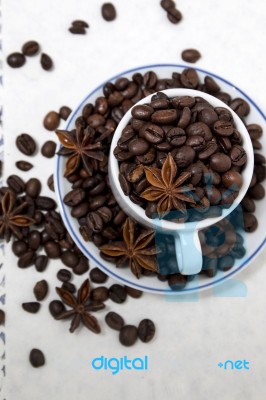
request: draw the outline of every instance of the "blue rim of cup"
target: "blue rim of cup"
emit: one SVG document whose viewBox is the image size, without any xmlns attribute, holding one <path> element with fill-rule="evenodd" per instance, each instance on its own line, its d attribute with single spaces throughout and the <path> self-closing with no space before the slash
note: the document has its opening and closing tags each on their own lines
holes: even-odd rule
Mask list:
<svg viewBox="0 0 266 400">
<path fill-rule="evenodd" d="M 266 243 L 266 236 L 262 241 L 255 251 L 238 267 L 224 276 L 219 278 L 216 280 L 209 283 L 190 288 L 185 288 L 179 291 L 168 289 L 153 288 L 134 282 L 130 281 L 125 278 L 118 275 L 113 271 L 108 268 L 92 255 L 80 240 L 74 231 L 70 222 L 63 203 L 61 189 L 59 183 L 61 178 L 60 173 L 60 162 L 61 156 L 57 156 L 56 163 L 56 176 L 55 183 L 56 191 L 59 201 L 59 205 L 63 219 L 75 242 L 82 251 L 103 270 L 110 276 L 129 286 L 133 285 L 140 290 L 160 294 L 169 294 L 173 295 L 180 294 L 186 294 L 204 290 L 215 286 L 227 280 L 237 274 L 241 270 L 245 268 L 253 258 L 255 258 L 262 249 Z M 66 130 L 81 111 L 81 109 L 91 96 L 92 96 L 103 87 L 106 82 L 113 81 L 126 74 L 138 72 L 145 69 L 170 67 L 177 68 L 191 68 L 191 66 L 179 64 L 151 64 L 126 70 L 116 75 L 105 81 L 88 94 L 71 115 L 67 122 Z M 254 101 L 244 92 L 236 86 L 227 80 L 215 74 L 200 68 L 193 67 L 192 68 L 200 72 L 208 75 L 225 83 L 234 89 L 244 97 L 256 110 L 266 122 L 266 116 Z"/>
</svg>

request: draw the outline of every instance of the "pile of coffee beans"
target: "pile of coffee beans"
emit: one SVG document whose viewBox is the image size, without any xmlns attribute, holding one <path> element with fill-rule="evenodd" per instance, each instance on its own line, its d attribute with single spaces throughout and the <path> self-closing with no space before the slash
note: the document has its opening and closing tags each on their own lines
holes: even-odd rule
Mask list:
<svg viewBox="0 0 266 400">
<path fill-rule="evenodd" d="M 237 196 L 243 182 L 241 172 L 246 164 L 247 156 L 242 144 L 241 133 L 236 130 L 232 114 L 226 107 L 214 107 L 201 97 L 177 96 L 170 99 L 166 94 L 159 92 L 152 96 L 149 104 L 138 105 L 132 108 L 132 118 L 123 130 L 114 152 L 115 157 L 119 162 L 119 180 L 123 191 L 126 196 L 130 196 L 133 202 L 143 207 L 148 217 L 156 214 L 156 203 L 145 200 L 143 192 L 147 188 L 151 187 L 145 176 L 145 167 L 154 168 L 161 170 L 168 154 L 170 154 L 177 167 L 176 179 L 184 173 L 188 173 L 190 177 L 184 184 L 191 184 L 191 195 L 197 204 L 195 208 L 196 216 L 189 214 L 189 220 L 198 219 L 197 210 L 197 205 L 202 204 L 207 211 L 209 206 L 226 205 L 231 205 Z"/>
<path fill-rule="evenodd" d="M 23 66 L 26 62 L 26 58 L 34 56 L 38 54 L 40 50 L 40 46 L 38 42 L 34 40 L 30 40 L 30 41 L 25 42 L 22 47 L 21 52 L 14 52 L 8 55 L 7 58 L 7 64 L 12 68 L 19 68 Z M 53 62 L 50 56 L 45 53 L 42 53 L 40 59 L 40 63 L 43 69 L 48 71 L 48 70 L 52 69 L 53 65 Z"/>
</svg>

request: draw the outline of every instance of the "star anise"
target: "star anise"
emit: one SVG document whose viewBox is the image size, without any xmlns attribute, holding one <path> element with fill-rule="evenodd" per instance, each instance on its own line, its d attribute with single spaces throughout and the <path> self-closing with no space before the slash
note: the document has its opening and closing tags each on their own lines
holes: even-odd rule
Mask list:
<svg viewBox="0 0 266 400">
<path fill-rule="evenodd" d="M 93 128 L 89 127 L 84 128 L 80 125 L 73 131 L 57 130 L 56 133 L 63 148 L 59 150 L 58 154 L 69 157 L 66 163 L 66 166 L 64 176 L 67 177 L 74 173 L 82 163 L 82 165 L 86 170 L 91 177 L 93 172 L 93 171 L 97 169 L 97 161 L 103 162 L 106 157 L 102 150 L 102 144 L 98 141 L 94 143 L 94 138 L 95 132 Z"/>
<path fill-rule="evenodd" d="M 33 219 L 26 215 L 20 213 L 28 207 L 27 202 L 24 202 L 17 206 L 16 205 L 16 201 L 15 194 L 11 190 L 7 190 L 3 196 L 0 205 L 0 238 L 4 238 L 8 243 L 13 233 L 18 239 L 23 239 L 23 235 L 20 228 L 27 227 L 31 225 L 35 222 Z"/>
<path fill-rule="evenodd" d="M 97 320 L 94 316 L 91 315 L 89 311 L 96 311 L 100 309 L 104 308 L 104 304 L 100 303 L 95 304 L 89 303 L 90 291 L 90 284 L 88 279 L 83 282 L 80 288 L 76 297 L 66 289 L 56 287 L 56 290 L 62 301 L 72 309 L 64 312 L 55 318 L 59 320 L 67 318 L 72 317 L 71 325 L 69 330 L 72 333 L 77 329 L 81 322 L 82 322 L 84 326 L 90 330 L 95 333 L 100 333 L 101 330 Z"/>
<path fill-rule="evenodd" d="M 112 257 L 118 257 L 117 266 L 120 266 L 129 261 L 129 265 L 134 275 L 138 278 L 140 277 L 142 268 L 155 272 L 158 270 L 156 255 L 158 251 L 155 246 L 148 247 L 154 237 L 154 230 L 145 230 L 140 235 L 136 235 L 135 225 L 131 218 L 127 218 L 123 228 L 123 237 L 124 241 L 120 242 L 113 242 L 109 244 L 106 244 L 100 247 L 101 252 Z"/>
<path fill-rule="evenodd" d="M 192 185 L 181 186 L 191 175 L 191 173 L 187 171 L 182 173 L 176 178 L 178 170 L 177 166 L 170 152 L 163 165 L 161 170 L 154 167 L 144 167 L 147 181 L 152 185 L 141 193 L 141 196 L 147 200 L 153 202 L 157 202 L 157 212 L 161 218 L 166 215 L 169 211 L 175 209 L 185 213 L 186 207 L 186 202 L 194 204 L 195 200 L 190 196 L 186 194 L 192 191 L 193 189 Z"/>
</svg>

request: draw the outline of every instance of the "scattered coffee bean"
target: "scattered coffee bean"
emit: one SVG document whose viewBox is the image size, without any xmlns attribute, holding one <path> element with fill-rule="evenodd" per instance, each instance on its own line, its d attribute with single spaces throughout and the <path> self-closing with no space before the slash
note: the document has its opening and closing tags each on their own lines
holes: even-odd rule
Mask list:
<svg viewBox="0 0 266 400">
<path fill-rule="evenodd" d="M 17 52 L 15 52 L 11 54 L 7 57 L 7 62 L 10 67 L 15 68 L 19 68 L 23 66 L 25 64 L 26 60 L 25 56 L 21 53 Z"/>
<path fill-rule="evenodd" d="M 116 10 L 113 4 L 111 3 L 104 3 L 101 8 L 101 12 L 103 19 L 109 22 L 114 20 L 116 17 Z"/>
<path fill-rule="evenodd" d="M 69 107 L 66 106 L 62 106 L 59 110 L 59 115 L 61 119 L 66 120 L 67 120 L 72 111 Z"/>
<path fill-rule="evenodd" d="M 181 56 L 184 61 L 191 63 L 196 63 L 201 57 L 201 55 L 199 51 L 195 49 L 185 49 L 187 50 L 183 50 Z"/>
<path fill-rule="evenodd" d="M 76 292 L 76 288 L 75 285 L 68 281 L 66 282 L 64 282 L 61 287 L 66 290 L 73 294 L 74 293 Z"/>
<path fill-rule="evenodd" d="M 50 141 L 46 141 L 41 148 L 41 154 L 47 158 L 52 158 L 55 154 L 56 147 L 56 143 L 55 142 L 48 140 Z"/>
<path fill-rule="evenodd" d="M 61 255 L 61 249 L 58 243 L 55 242 L 51 240 L 48 240 L 44 245 L 44 249 L 46 253 L 49 258 L 54 259 L 59 258 Z"/>
<path fill-rule="evenodd" d="M 125 286 L 126 290 L 128 295 L 134 298 L 140 298 L 142 296 L 143 292 L 137 289 L 127 286 Z"/>
<path fill-rule="evenodd" d="M 69 30 L 72 34 L 86 34 L 86 30 L 84 26 L 74 25 L 70 27 Z"/>
<path fill-rule="evenodd" d="M 36 178 L 32 178 L 28 180 L 26 184 L 26 190 L 25 190 L 27 195 L 33 198 L 37 198 L 39 195 L 41 191 L 41 182 Z"/>
<path fill-rule="evenodd" d="M 121 303 L 125 302 L 127 296 L 127 292 L 125 288 L 121 285 L 117 284 L 113 284 L 109 289 L 109 295 L 110 299 L 117 303 Z"/>
<path fill-rule="evenodd" d="M 28 249 L 28 246 L 26 242 L 22 240 L 17 240 L 12 243 L 12 250 L 14 254 L 18 257 L 19 257 L 26 253 Z"/>
<path fill-rule="evenodd" d="M 87 258 L 83 256 L 80 256 L 78 264 L 74 267 L 73 268 L 73 272 L 77 275 L 81 275 L 87 272 L 88 272 L 89 268 L 89 262 Z"/>
<path fill-rule="evenodd" d="M 57 129 L 60 123 L 60 117 L 58 113 L 54 111 L 50 111 L 45 117 L 43 121 L 43 124 L 46 129 L 50 131 L 53 131 Z"/>
<path fill-rule="evenodd" d="M 65 266 L 66 265 L 68 267 L 73 268 L 77 265 L 79 261 L 79 257 L 78 256 L 75 252 L 68 250 L 66 251 L 64 251 L 61 256 L 61 260 Z"/>
<path fill-rule="evenodd" d="M 139 323 L 138 330 L 138 336 L 141 341 L 146 343 L 151 341 L 153 338 L 155 334 L 155 326 L 153 322 L 149 319 L 144 319 Z"/>
<path fill-rule="evenodd" d="M 41 56 L 40 62 L 43 69 L 47 71 L 51 70 L 53 67 L 53 62 L 50 56 L 45 53 L 42 53 Z"/>
<path fill-rule="evenodd" d="M 119 335 L 119 337 L 120 343 L 124 345 L 125 346 L 130 346 L 134 345 L 137 339 L 138 335 L 138 331 L 136 327 L 132 325 L 124 325 L 121 329 Z"/>
<path fill-rule="evenodd" d="M 36 255 L 34 251 L 28 250 L 28 251 L 19 257 L 18 262 L 18 267 L 23 269 L 31 266 L 34 264 Z"/>
<path fill-rule="evenodd" d="M 38 255 L 35 260 L 35 267 L 38 272 L 43 272 L 46 268 L 49 260 L 47 256 L 45 255 Z"/>
<path fill-rule="evenodd" d="M 253 232 L 257 229 L 258 223 L 257 219 L 254 214 L 244 212 L 243 215 L 244 228 L 246 232 L 252 233 Z"/>
<path fill-rule="evenodd" d="M 26 172 L 33 168 L 33 165 L 29 162 L 22 160 L 16 162 L 16 167 L 22 171 Z"/>
<path fill-rule="evenodd" d="M 56 318 L 65 311 L 65 307 L 63 303 L 59 300 L 54 300 L 49 303 L 49 310 L 51 314 L 54 318 Z"/>
<path fill-rule="evenodd" d="M 1 308 L 0 310 L 0 326 L 3 325 L 5 325 L 5 313 Z"/>
<path fill-rule="evenodd" d="M 35 302 L 27 302 L 22 304 L 22 308 L 26 311 L 30 313 L 37 313 L 39 310 L 41 305 L 39 304 L 41 303 Z"/>
<path fill-rule="evenodd" d="M 114 312 L 109 312 L 105 317 L 106 324 L 112 329 L 120 331 L 124 325 L 124 321 L 122 317 L 118 314 Z"/>
<path fill-rule="evenodd" d="M 101 284 L 106 282 L 108 278 L 108 274 L 107 276 L 103 271 L 98 268 L 93 268 L 90 272 L 90 278 L 92 282 Z"/>
<path fill-rule="evenodd" d="M 47 181 L 47 186 L 48 186 L 50 190 L 54 192 L 55 191 L 54 184 L 54 178 L 53 174 L 51 175 L 50 175 Z"/>
<path fill-rule="evenodd" d="M 16 141 L 16 145 L 19 150 L 24 154 L 28 156 L 30 156 L 34 154 L 36 150 L 36 144 L 34 140 L 30 135 L 26 133 L 22 133 L 21 135 L 17 136 Z"/>
<path fill-rule="evenodd" d="M 37 301 L 42 301 L 46 296 L 48 292 L 48 284 L 46 280 L 41 280 L 36 283 L 33 290 L 35 297 Z"/>
<path fill-rule="evenodd" d="M 44 365 L 45 363 L 45 359 L 44 355 L 42 351 L 38 349 L 32 349 L 29 356 L 29 360 L 31 364 L 34 368 L 38 368 Z"/>
<path fill-rule="evenodd" d="M 23 180 L 18 176 L 16 175 L 10 175 L 7 179 L 7 183 L 10 188 L 17 194 L 18 194 L 22 193 L 25 189 L 25 184 Z"/>
<path fill-rule="evenodd" d="M 27 41 L 22 47 L 22 53 L 26 56 L 32 56 L 36 55 L 39 51 L 40 47 L 38 43 L 39 42 L 33 41 Z"/>
<path fill-rule="evenodd" d="M 101 302 L 103 302 L 107 300 L 109 296 L 107 287 L 102 286 L 98 286 L 100 287 L 94 288 L 91 292 L 91 297 L 92 301 Z"/>
<path fill-rule="evenodd" d="M 57 274 L 58 281 L 59 280 L 63 282 L 66 282 L 71 280 L 72 275 L 70 271 L 65 269 L 60 269 Z"/>
</svg>

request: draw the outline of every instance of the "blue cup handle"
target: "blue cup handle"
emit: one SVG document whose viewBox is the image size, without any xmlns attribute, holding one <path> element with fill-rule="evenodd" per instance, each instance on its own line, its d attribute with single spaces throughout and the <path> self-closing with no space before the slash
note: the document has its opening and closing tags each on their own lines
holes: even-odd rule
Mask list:
<svg viewBox="0 0 266 400">
<path fill-rule="evenodd" d="M 198 230 L 194 230 L 192 231 L 187 231 L 177 232 L 175 236 L 175 244 L 176 256 L 179 269 L 180 273 L 184 275 L 192 275 L 196 274 L 200 272 L 202 268 L 202 254 L 201 247 L 198 234 Z"/>
</svg>

